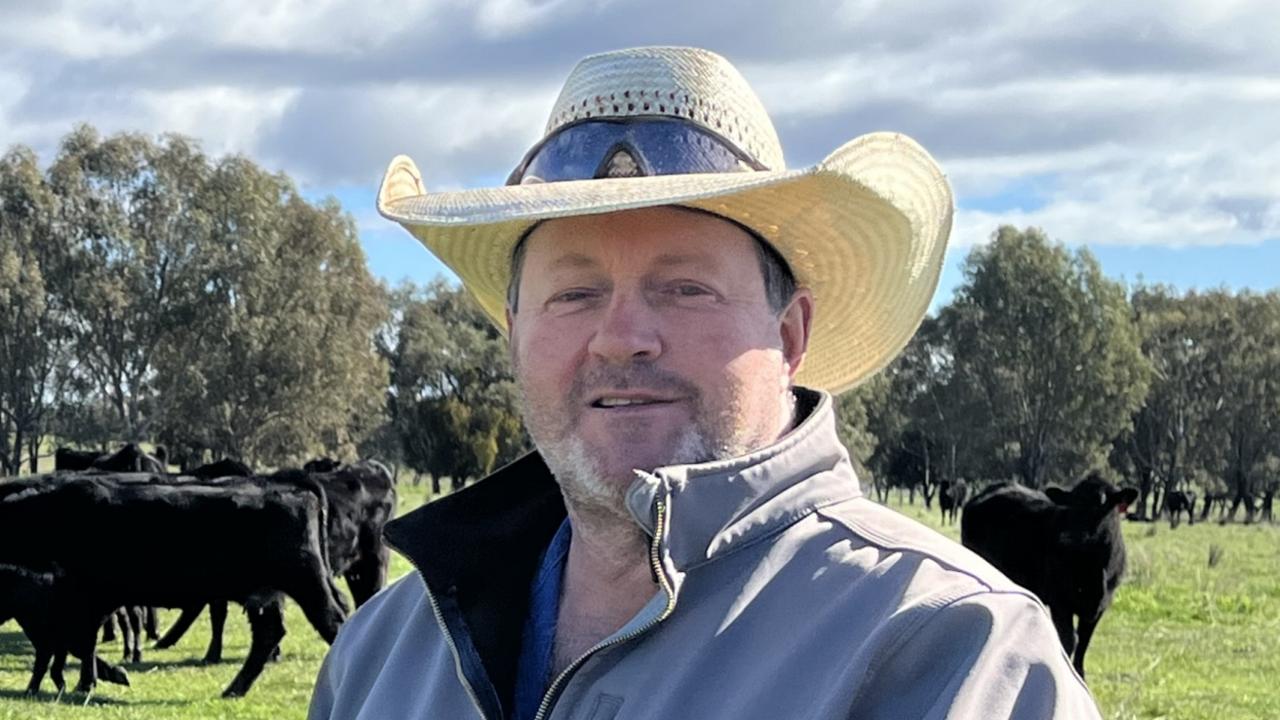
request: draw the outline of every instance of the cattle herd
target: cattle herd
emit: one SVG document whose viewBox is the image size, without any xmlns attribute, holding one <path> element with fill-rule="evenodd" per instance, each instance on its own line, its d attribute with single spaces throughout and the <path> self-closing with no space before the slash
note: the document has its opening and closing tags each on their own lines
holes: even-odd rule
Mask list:
<svg viewBox="0 0 1280 720">
<path fill-rule="evenodd" d="M 20 478 L 0 484 L 0 622 L 16 619 L 36 651 L 28 693 L 37 694 L 46 671 L 62 693 L 64 663 L 69 653 L 82 661 L 77 691 L 90 692 L 98 679 L 128 685 L 127 672 L 97 656 L 98 630 L 120 628 L 126 660 L 141 661 L 141 633 L 157 638 L 154 607 L 179 608 L 182 614 L 155 647 L 171 647 L 208 606 L 213 630 L 204 661 L 219 662 L 228 601 L 242 605 L 250 621 L 251 643 L 247 659 L 223 694 L 228 697 L 246 694 L 284 637 L 282 598 L 292 598 L 321 637 L 331 643 L 349 611 L 334 579 L 341 575 L 358 607 L 385 585 L 389 556 L 380 534 L 396 508 L 395 487 L 386 467 L 372 460 L 343 465 L 325 458 L 263 476 L 237 461 L 223 460 L 177 475 L 168 474 L 164 462 L 129 444 L 112 455 L 57 449 L 54 473 Z M 1081 677 L 1090 640 L 1125 571 L 1125 551 L 1120 522 L 1138 491 L 1119 488 L 1094 473 L 1068 490 L 1052 487 L 1040 492 L 1009 482 L 991 484 L 973 495 L 962 479 L 938 488 L 944 524 L 960 518 L 962 543 L 1040 598 L 1049 611 L 1063 646 Z M 1181 512 L 1193 519 L 1195 495 L 1173 493 L 1165 500 L 1174 523 Z M 149 563 L 112 562 L 110 548 L 145 548 Z"/>
<path fill-rule="evenodd" d="M 182 615 L 158 646 L 172 645 L 208 605 L 214 630 L 206 661 L 221 660 L 222 625 L 229 601 L 243 606 L 251 628 L 250 652 L 223 696 L 244 696 L 272 657 L 284 635 L 283 597 L 293 598 L 319 636 L 331 643 L 349 611 L 334 576 L 344 578 L 357 607 L 385 585 L 389 553 L 381 538 L 382 526 L 395 514 L 396 496 L 391 474 L 372 459 L 346 465 L 324 460 L 270 474 L 256 474 L 239 462 L 225 460 L 179 475 L 167 474 L 164 462 L 130 444 L 109 455 L 58 449 L 53 473 L 20 478 L 0 484 L 0 622 L 15 619 L 35 648 L 35 661 L 27 693 L 37 693 L 47 671 L 60 693 L 64 690 L 63 667 L 68 653 L 82 660 L 77 692 L 90 692 L 98 679 L 128 685 L 127 672 L 97 656 L 98 630 L 118 617 L 127 660 L 141 660 L 140 633 L 144 626 L 154 638 L 154 607 L 182 609 Z M 146 552 L 145 564 L 112 557 L 112 548 Z"/>
</svg>

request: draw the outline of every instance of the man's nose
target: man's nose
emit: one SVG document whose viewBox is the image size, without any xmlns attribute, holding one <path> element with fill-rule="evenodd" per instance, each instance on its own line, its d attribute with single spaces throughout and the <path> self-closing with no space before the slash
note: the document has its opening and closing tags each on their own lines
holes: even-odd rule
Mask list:
<svg viewBox="0 0 1280 720">
<path fill-rule="evenodd" d="M 588 351 L 608 362 L 625 363 L 637 360 L 653 360 L 662 353 L 662 343 L 658 325 L 659 319 L 640 294 L 615 292 L 603 314 L 598 318 L 598 325 L 589 343 Z"/>
</svg>

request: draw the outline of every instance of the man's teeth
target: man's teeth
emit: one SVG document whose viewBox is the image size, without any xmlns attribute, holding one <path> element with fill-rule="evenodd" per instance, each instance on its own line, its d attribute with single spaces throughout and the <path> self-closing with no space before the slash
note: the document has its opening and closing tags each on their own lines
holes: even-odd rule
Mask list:
<svg viewBox="0 0 1280 720">
<path fill-rule="evenodd" d="M 597 402 L 602 407 L 618 407 L 632 405 L 651 404 L 656 401 L 634 399 L 612 398 L 605 398 Z"/>
</svg>

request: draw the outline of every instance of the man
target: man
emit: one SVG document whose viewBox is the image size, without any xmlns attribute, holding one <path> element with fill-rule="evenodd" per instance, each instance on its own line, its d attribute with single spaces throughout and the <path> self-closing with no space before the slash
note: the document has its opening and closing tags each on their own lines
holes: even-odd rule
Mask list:
<svg viewBox="0 0 1280 720">
<path fill-rule="evenodd" d="M 309 717 L 318 718 L 974 718 L 1097 718 L 1087 690 L 1071 669 L 1043 606 L 957 544 L 863 498 L 835 428 L 832 397 L 889 363 L 918 326 L 935 288 L 952 212 L 951 190 L 931 157 L 909 139 L 883 132 L 852 140 L 810 171 L 787 171 L 769 117 L 742 77 L 721 56 L 687 48 L 639 48 L 588 57 L 573 69 L 545 132 L 501 189 L 428 194 L 407 157 L 393 160 L 379 194 L 380 211 L 401 223 L 452 268 L 496 324 L 507 332 L 525 420 L 538 451 L 387 526 L 386 537 L 418 570 L 370 601 L 344 628 L 321 670 Z"/>
</svg>

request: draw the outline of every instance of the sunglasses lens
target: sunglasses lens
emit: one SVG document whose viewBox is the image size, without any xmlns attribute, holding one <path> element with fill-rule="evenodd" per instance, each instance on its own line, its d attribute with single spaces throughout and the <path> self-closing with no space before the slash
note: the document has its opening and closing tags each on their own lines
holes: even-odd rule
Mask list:
<svg viewBox="0 0 1280 720">
<path fill-rule="evenodd" d="M 590 179 L 606 177 L 735 172 L 758 170 L 723 140 L 686 122 L 673 119 L 647 119 L 640 121 L 604 121 L 584 122 L 563 129 L 544 142 L 512 175 L 508 184 L 520 184 Z"/>
</svg>

